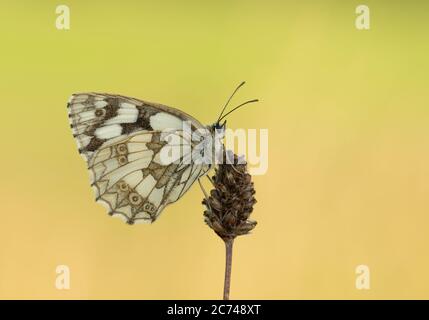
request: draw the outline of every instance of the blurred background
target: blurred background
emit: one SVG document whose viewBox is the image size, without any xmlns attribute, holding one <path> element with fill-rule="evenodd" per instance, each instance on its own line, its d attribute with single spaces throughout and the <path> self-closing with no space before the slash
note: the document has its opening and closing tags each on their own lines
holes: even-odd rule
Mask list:
<svg viewBox="0 0 429 320">
<path fill-rule="evenodd" d="M 205 123 L 212 123 L 230 93 L 241 80 L 248 82 L 234 99 L 235 103 L 258 97 L 262 100 L 228 117 L 229 128 L 269 129 L 269 167 L 266 175 L 254 177 L 257 200 L 253 217 L 259 222 L 252 235 L 236 239 L 233 261 L 231 299 L 342 299 L 429 298 L 429 232 L 429 174 L 428 3 L 424 1 L 258 1 L 219 1 L 214 2 L 188 1 L 67 1 L 71 14 L 70 30 L 57 30 L 55 26 L 57 1 L 25 1 L 2 3 L 0 10 L 0 34 L 1 146 L 0 299 L 46 299 L 219 299 L 223 290 L 224 244 L 203 222 L 202 194 L 197 184 L 177 203 L 167 208 L 156 224 L 130 226 L 108 216 L 104 208 L 95 202 L 84 161 L 79 155 L 69 127 L 66 109 L 67 98 L 74 92 L 91 91 L 117 93 L 178 107 Z M 357 290 L 355 268 L 362 263 L 370 268 L 371 290 Z M 355 8 L 360 4 L 368 5 L 371 15 L 370 30 L 357 30 Z M 57 290 L 55 286 L 57 265 L 68 265 L 71 273 L 70 290 Z"/>
</svg>

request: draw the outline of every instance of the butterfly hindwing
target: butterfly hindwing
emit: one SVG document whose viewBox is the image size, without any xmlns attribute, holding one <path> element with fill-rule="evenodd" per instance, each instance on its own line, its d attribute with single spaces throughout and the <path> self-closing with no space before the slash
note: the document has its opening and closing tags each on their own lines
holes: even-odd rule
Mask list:
<svg viewBox="0 0 429 320">
<path fill-rule="evenodd" d="M 78 144 L 79 150 L 87 162 L 91 177 L 91 183 L 95 191 L 96 199 L 107 207 L 110 214 L 123 216 L 129 224 L 139 221 L 153 222 L 167 205 L 178 200 L 200 176 L 204 175 L 209 169 L 209 165 L 192 163 L 189 158 L 192 152 L 193 143 L 189 134 L 183 131 L 183 121 L 191 121 L 193 129 L 203 127 L 200 123 L 180 110 L 127 97 L 92 93 L 74 94 L 68 105 L 72 130 Z M 177 156 L 167 163 L 161 159 L 161 153 L 175 150 Z M 182 148 L 187 144 L 192 148 Z"/>
<path fill-rule="evenodd" d="M 154 222 L 165 206 L 178 200 L 189 188 L 195 180 L 206 173 L 208 166 L 183 162 L 186 157 L 180 144 L 169 144 L 163 137 L 163 133 L 156 131 L 150 132 L 138 132 L 124 140 L 102 148 L 94 156 L 90 169 L 93 179 L 97 200 L 106 205 L 110 214 L 120 214 L 131 224 L 137 221 L 143 221 Z M 168 163 L 163 162 L 159 156 L 163 149 L 174 148 L 180 154 L 178 158 Z M 181 136 L 177 131 L 168 135 Z"/>
</svg>

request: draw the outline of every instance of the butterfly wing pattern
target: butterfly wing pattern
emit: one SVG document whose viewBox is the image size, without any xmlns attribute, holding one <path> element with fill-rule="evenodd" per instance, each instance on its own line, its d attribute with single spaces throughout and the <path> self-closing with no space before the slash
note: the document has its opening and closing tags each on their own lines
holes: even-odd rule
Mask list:
<svg viewBox="0 0 429 320">
<path fill-rule="evenodd" d="M 195 119 L 180 110 L 162 105 L 117 95 L 91 93 L 73 94 L 68 103 L 70 124 L 80 152 L 87 162 L 91 181 L 97 201 L 105 205 L 110 215 L 118 215 L 131 225 L 137 222 L 154 222 L 167 205 L 178 200 L 198 178 L 205 175 L 211 165 L 189 161 L 195 145 L 191 138 L 192 134 L 183 130 L 183 121 L 190 121 L 192 131 L 205 127 Z M 170 152 L 175 148 L 177 157 L 168 162 L 161 159 L 162 152 Z"/>
</svg>

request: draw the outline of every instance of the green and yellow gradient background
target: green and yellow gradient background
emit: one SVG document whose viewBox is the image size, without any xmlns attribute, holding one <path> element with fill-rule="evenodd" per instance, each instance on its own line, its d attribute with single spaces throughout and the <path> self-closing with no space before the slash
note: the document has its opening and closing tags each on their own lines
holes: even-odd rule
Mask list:
<svg viewBox="0 0 429 320">
<path fill-rule="evenodd" d="M 222 1 L 187 1 L 42 1 L 2 2 L 0 9 L 1 170 L 0 275 L 0 298 L 111 299 L 216 299 L 221 297 L 223 283 L 224 245 L 203 222 L 202 194 L 197 185 L 179 202 L 169 207 L 155 224 L 130 226 L 108 217 L 103 207 L 95 203 L 84 161 L 79 155 L 68 124 L 66 102 L 73 92 L 94 91 L 118 93 L 179 107 L 206 123 L 212 123 L 230 92 L 242 79 L 248 82 L 234 102 L 257 97 L 263 101 L 229 117 L 229 127 L 236 128 L 269 128 L 269 169 L 266 175 L 254 177 L 258 202 L 253 216 L 259 223 L 252 235 L 237 239 L 235 246 L 231 297 L 237 299 L 334 299 L 429 298 L 429 126 L 428 53 L 429 4 L 424 1 Z M 55 6 L 66 3 L 71 8 L 71 31 L 60 31 L 55 28 Z M 360 4 L 369 5 L 371 12 L 371 31 L 358 31 L 355 27 L 355 7 Z M 62 291 L 55 289 L 55 267 L 64 264 L 71 269 L 71 290 Z M 369 265 L 371 272 L 371 290 L 355 289 L 355 267 L 360 264 Z"/>
</svg>

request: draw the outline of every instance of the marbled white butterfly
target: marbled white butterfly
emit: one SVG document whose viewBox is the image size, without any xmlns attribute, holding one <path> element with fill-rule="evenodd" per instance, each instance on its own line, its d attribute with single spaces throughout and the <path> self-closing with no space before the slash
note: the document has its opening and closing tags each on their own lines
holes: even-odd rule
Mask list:
<svg viewBox="0 0 429 320">
<path fill-rule="evenodd" d="M 212 150 L 214 146 L 221 144 L 226 122 L 219 124 L 229 113 L 246 104 L 257 100 L 246 101 L 223 116 L 223 112 L 234 94 L 244 83 L 243 81 L 236 89 L 224 107 L 217 121 L 213 125 L 205 126 L 197 120 L 179 109 L 119 95 L 95 93 L 80 93 L 71 95 L 68 105 L 68 112 L 73 133 L 78 145 L 79 151 L 87 162 L 92 186 L 96 196 L 96 200 L 106 206 L 110 215 L 118 215 L 131 225 L 137 222 L 154 222 L 167 205 L 176 201 L 187 191 L 196 180 L 205 175 L 214 163 L 220 149 L 218 148 L 207 157 L 204 153 Z M 166 156 L 175 152 L 176 156 Z"/>
</svg>

